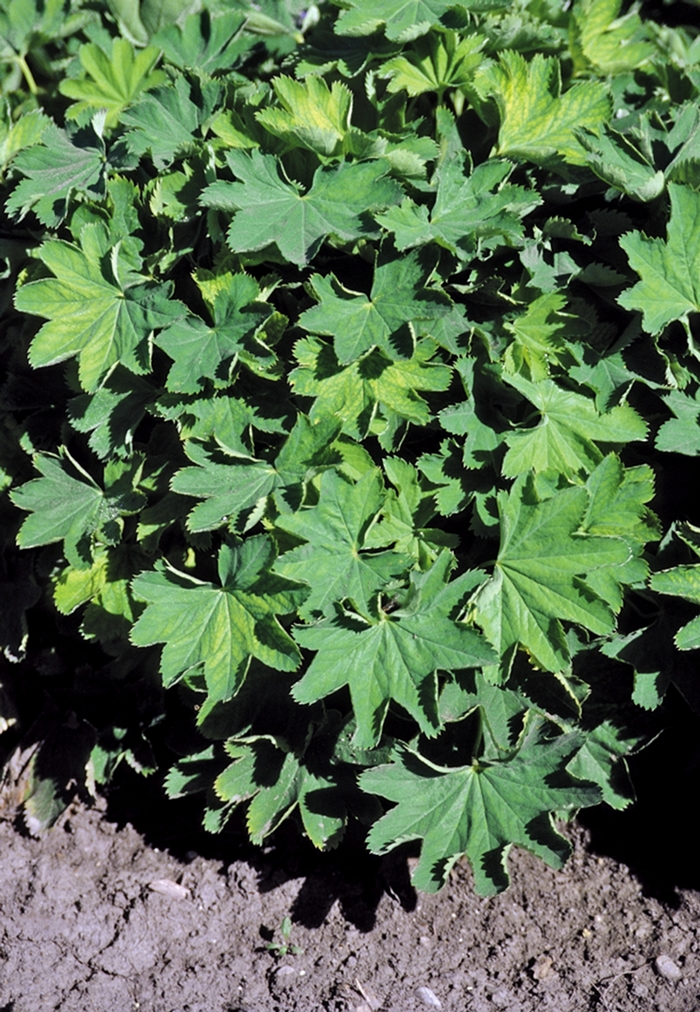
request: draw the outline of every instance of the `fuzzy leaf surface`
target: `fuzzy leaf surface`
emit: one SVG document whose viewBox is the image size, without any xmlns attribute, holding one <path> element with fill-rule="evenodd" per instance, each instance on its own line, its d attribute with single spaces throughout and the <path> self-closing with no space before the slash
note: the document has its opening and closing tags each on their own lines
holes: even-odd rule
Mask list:
<svg viewBox="0 0 700 1012">
<path fill-rule="evenodd" d="M 688 315 L 700 311 L 700 194 L 687 186 L 672 183 L 668 186 L 671 202 L 671 213 L 666 239 L 650 238 L 638 231 L 623 235 L 619 241 L 629 258 L 630 267 L 640 275 L 640 280 L 620 295 L 618 301 L 624 308 L 640 310 L 643 315 L 643 326 L 650 334 L 657 335 L 673 320 L 688 320 Z"/>
<path fill-rule="evenodd" d="M 69 200 L 74 192 L 86 192 L 91 196 L 100 196 L 104 193 L 105 159 L 104 146 L 92 132 L 86 130 L 71 136 L 51 122 L 43 127 L 40 143 L 19 152 L 12 165 L 26 177 L 15 188 L 6 203 L 7 213 L 23 218 L 29 210 L 33 210 L 43 225 L 54 227 L 65 217 Z"/>
<path fill-rule="evenodd" d="M 498 502 L 501 521 L 501 542 L 494 573 L 475 598 L 476 618 L 502 658 L 507 659 L 516 644 L 521 644 L 539 667 L 555 672 L 565 669 L 569 660 L 569 651 L 561 620 L 577 623 L 600 635 L 611 632 L 615 624 L 612 608 L 588 588 L 585 581 L 586 574 L 604 566 L 625 565 L 631 552 L 622 539 L 578 535 L 589 501 L 585 488 L 571 488 L 563 490 L 538 503 L 530 476 L 524 475 L 517 479 L 509 493 L 499 493 Z"/>
<path fill-rule="evenodd" d="M 36 368 L 53 364 L 78 356 L 80 383 L 86 391 L 93 392 L 112 367 L 120 362 L 133 373 L 142 374 L 148 370 L 148 339 L 154 329 L 165 326 L 183 314 L 182 304 L 170 298 L 172 283 L 159 284 L 148 281 L 124 287 L 119 278 L 118 247 L 106 245 L 100 226 L 86 226 L 81 235 L 81 247 L 62 240 L 49 240 L 38 249 L 37 255 L 56 277 L 23 284 L 16 294 L 15 303 L 18 310 L 49 318 L 33 339 L 30 350 L 30 362 Z"/>
<path fill-rule="evenodd" d="M 309 619 L 315 611 L 331 617 L 336 602 L 349 598 L 361 612 L 367 612 L 373 595 L 380 587 L 401 574 L 411 563 L 407 557 L 395 552 L 372 553 L 364 550 L 367 533 L 383 504 L 386 494 L 379 472 L 375 469 L 364 475 L 354 486 L 334 471 L 327 471 L 322 475 L 317 506 L 280 516 L 275 526 L 306 540 L 306 544 L 285 553 L 278 561 L 275 568 L 284 575 L 309 584 L 312 591 L 300 612 L 302 618 Z"/>
<path fill-rule="evenodd" d="M 354 741 L 361 747 L 372 747 L 379 741 L 388 706 L 392 699 L 405 708 L 426 735 L 433 737 L 440 727 L 437 706 L 436 670 L 478 666 L 491 663 L 495 658 L 490 648 L 478 632 L 455 620 L 454 615 L 482 574 L 466 573 L 454 581 L 446 582 L 453 562 L 450 552 L 444 552 L 426 574 L 412 573 L 410 589 L 396 610 L 386 611 L 378 602 L 367 617 L 340 611 L 334 617 L 294 631 L 300 645 L 318 652 L 303 677 L 294 687 L 293 696 L 298 702 L 309 703 L 329 695 L 349 684 L 357 725 Z"/>
<path fill-rule="evenodd" d="M 42 475 L 13 490 L 11 497 L 15 505 L 30 512 L 16 537 L 21 548 L 27 548 L 54 543 L 63 539 L 67 558 L 76 568 L 85 568 L 90 562 L 92 536 L 99 532 L 101 539 L 108 544 L 115 544 L 121 536 L 120 516 L 137 512 L 144 502 L 144 496 L 135 490 L 126 476 L 118 477 L 109 488 L 109 470 L 106 475 L 106 491 L 95 483 L 67 457 L 61 458 L 41 454 L 33 462 Z"/>
<path fill-rule="evenodd" d="M 132 628 L 131 639 L 136 646 L 149 646 L 164 643 L 161 659 L 161 671 L 166 688 L 195 668 L 202 668 L 211 700 L 225 700 L 231 698 L 243 682 L 249 657 L 254 657 L 279 671 L 294 671 L 301 660 L 298 648 L 279 623 L 276 616 L 293 612 L 305 600 L 307 589 L 269 571 L 275 556 L 273 545 L 266 536 L 248 538 L 240 547 L 224 544 L 219 551 L 219 586 L 199 581 L 158 564 L 154 570 L 140 574 L 132 583 L 133 596 L 146 603 L 146 609 Z"/>
<path fill-rule="evenodd" d="M 324 239 L 330 235 L 349 240 L 374 234 L 375 230 L 366 213 L 396 203 L 402 196 L 401 186 L 386 176 L 387 163 L 382 161 L 344 164 L 332 169 L 318 168 L 307 192 L 303 194 L 300 184 L 282 178 L 276 158 L 254 151 L 249 155 L 239 150 L 227 153 L 227 161 L 237 182 L 220 181 L 209 185 L 201 196 L 202 205 L 236 212 L 228 231 L 228 242 L 234 252 L 258 251 L 275 243 L 284 258 L 299 266 L 307 264 L 315 255 Z"/>
<path fill-rule="evenodd" d="M 363 789 L 398 803 L 371 828 L 367 842 L 373 853 L 383 853 L 406 841 L 422 839 L 421 857 L 411 879 L 418 889 L 434 893 L 442 887 L 452 866 L 463 855 L 467 856 L 474 872 L 476 888 L 481 895 L 492 895 L 506 888 L 509 880 L 505 862 L 509 846 L 514 843 L 538 855 L 554 868 L 562 867 L 570 851 L 570 843 L 555 830 L 549 813 L 594 804 L 600 799 L 598 788 L 576 780 L 564 768 L 583 741 L 577 733 L 551 739 L 532 733 L 516 754 L 502 761 L 476 762 L 469 766 L 451 768 L 437 766 L 405 746 L 398 750 L 394 762 L 362 773 L 359 783 Z"/>
<path fill-rule="evenodd" d="M 314 275 L 310 282 L 319 304 L 301 314 L 300 325 L 312 333 L 333 336 L 336 356 L 343 366 L 356 360 L 373 347 L 379 347 L 392 359 L 412 357 L 414 349 L 414 321 L 432 321 L 450 312 L 451 304 L 449 297 L 440 290 L 426 288 L 433 264 L 418 252 L 404 256 L 397 256 L 392 253 L 383 254 L 377 262 L 370 296 L 350 291 L 341 286 L 333 275 L 326 277 Z"/>
</svg>

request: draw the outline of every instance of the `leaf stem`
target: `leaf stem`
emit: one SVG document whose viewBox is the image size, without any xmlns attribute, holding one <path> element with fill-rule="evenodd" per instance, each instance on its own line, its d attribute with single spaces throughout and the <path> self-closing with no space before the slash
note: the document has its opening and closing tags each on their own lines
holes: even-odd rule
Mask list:
<svg viewBox="0 0 700 1012">
<path fill-rule="evenodd" d="M 30 91 L 32 95 L 37 96 L 39 90 L 36 81 L 24 55 L 18 55 L 17 60 Z"/>
</svg>

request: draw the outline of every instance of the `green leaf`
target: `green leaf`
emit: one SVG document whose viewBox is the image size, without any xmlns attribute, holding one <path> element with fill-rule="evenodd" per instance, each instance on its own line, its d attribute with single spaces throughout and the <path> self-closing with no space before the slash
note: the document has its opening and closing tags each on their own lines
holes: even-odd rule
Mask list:
<svg viewBox="0 0 700 1012">
<path fill-rule="evenodd" d="M 328 449 L 339 434 L 339 423 L 330 417 L 313 423 L 300 413 L 290 434 L 273 463 L 245 456 L 223 459 L 221 454 L 190 442 L 186 447 L 187 455 L 199 466 L 182 468 L 172 477 L 171 486 L 173 491 L 205 500 L 188 515 L 188 530 L 198 532 L 214 529 L 225 523 L 234 528 L 242 511 L 254 510 L 244 526 L 245 530 L 259 519 L 269 495 L 275 491 L 277 509 L 288 510 L 287 499 L 298 505 L 303 497 L 305 483 L 326 466 L 337 461 Z"/>
<path fill-rule="evenodd" d="M 671 214 L 666 239 L 650 238 L 638 231 L 629 233 L 618 241 L 628 255 L 630 267 L 640 275 L 640 280 L 620 295 L 617 301 L 625 308 L 643 312 L 643 326 L 650 334 L 657 335 L 670 323 L 677 320 L 687 323 L 689 313 L 700 312 L 700 194 L 688 187 L 669 182 L 668 189 L 671 202 Z"/>
<path fill-rule="evenodd" d="M 656 52 L 656 48 L 649 40 L 649 35 L 634 6 L 620 17 L 621 0 L 578 0 L 572 11 L 573 16 L 570 22 L 570 43 L 576 71 L 592 69 L 605 75 L 617 75 L 636 70 L 648 64 Z"/>
<path fill-rule="evenodd" d="M 275 244 L 284 258 L 299 266 L 307 264 L 315 255 L 327 236 L 350 240 L 376 235 L 376 229 L 369 220 L 368 212 L 397 203 L 403 193 L 398 184 L 385 176 L 389 167 L 386 162 L 343 163 L 332 169 L 318 168 L 307 192 L 302 194 L 300 185 L 282 178 L 278 160 L 254 150 L 250 155 L 240 151 L 228 151 L 226 158 L 237 182 L 214 182 L 204 190 L 201 199 L 202 205 L 236 212 L 228 232 L 228 242 L 234 252 L 258 251 Z"/>
<path fill-rule="evenodd" d="M 299 322 L 303 328 L 313 333 L 333 336 L 336 356 L 343 366 L 353 362 L 375 347 L 381 348 L 391 359 L 412 357 L 415 346 L 415 321 L 434 321 L 451 311 L 451 300 L 441 289 L 425 287 L 433 271 L 434 259 L 416 252 L 399 258 L 392 250 L 383 250 L 377 261 L 370 296 L 347 290 L 332 276 L 313 275 L 309 283 L 320 304 L 302 313 Z"/>
<path fill-rule="evenodd" d="M 80 432 L 90 433 L 89 446 L 102 460 L 112 456 L 129 457 L 133 451 L 133 435 L 144 416 L 147 407 L 155 400 L 156 390 L 152 385 L 117 366 L 93 395 L 82 394 L 69 400 L 68 414 L 72 427 Z"/>
<path fill-rule="evenodd" d="M 171 165 L 178 155 L 191 153 L 202 140 L 202 134 L 206 124 L 221 99 L 221 87 L 215 82 L 191 82 L 179 74 L 175 80 L 162 87 L 157 87 L 142 97 L 129 109 L 122 113 L 121 122 L 130 128 L 126 136 L 126 141 L 129 151 L 138 156 L 150 151 L 155 167 L 161 170 Z"/>
<path fill-rule="evenodd" d="M 522 54 L 507 49 L 499 54 L 499 63 L 493 63 L 482 71 L 477 83 L 478 88 L 495 99 L 500 115 L 498 153 L 546 165 L 557 155 L 573 166 L 586 164 L 585 152 L 577 138 L 575 131 L 582 128 L 597 130 L 610 116 L 610 101 L 605 85 L 596 81 L 576 82 L 562 95 L 560 65 L 558 60 L 539 53 L 528 63 Z"/>
<path fill-rule="evenodd" d="M 657 592 L 682 598 L 695 604 L 700 604 L 700 565 L 684 565 L 652 574 L 650 581 L 651 588 Z M 700 647 L 700 616 L 697 616 L 679 629 L 674 638 L 678 650 L 692 650 Z"/>
<path fill-rule="evenodd" d="M 597 411 L 593 401 L 582 395 L 561 388 L 551 379 L 532 384 L 522 376 L 510 376 L 507 381 L 526 396 L 540 414 L 540 422 L 533 428 L 522 428 L 506 436 L 505 440 L 509 448 L 503 463 L 504 475 L 516 476 L 531 468 L 537 471 L 553 470 L 569 476 L 582 470 L 588 472 L 602 460 L 602 454 L 595 442 L 624 444 L 645 439 L 647 432 L 646 422 L 628 405 L 618 405 L 602 414 Z"/>
<path fill-rule="evenodd" d="M 661 452 L 674 452 L 689 456 L 700 456 L 700 391 L 696 391 L 695 397 L 679 390 L 673 390 L 661 398 L 675 417 L 668 420 L 660 426 L 655 443 L 656 449 Z"/>
<path fill-rule="evenodd" d="M 440 24 L 445 15 L 456 7 L 467 5 L 457 0 L 385 0 L 380 10 L 369 0 L 344 0 L 343 6 L 349 8 L 342 10 L 335 24 L 335 31 L 341 35 L 370 35 L 382 26 L 388 39 L 406 42 L 425 34 L 434 26 Z"/>
<path fill-rule="evenodd" d="M 600 787 L 603 801 L 616 810 L 623 810 L 636 800 L 634 789 L 628 773 L 625 757 L 635 752 L 648 736 L 639 732 L 627 721 L 612 718 L 604 721 L 593 728 L 587 729 L 584 742 L 581 749 L 567 766 L 567 770 L 577 778 L 595 783 Z"/>
<path fill-rule="evenodd" d="M 122 525 L 120 517 L 137 513 L 145 501 L 144 495 L 134 489 L 128 473 L 120 473 L 119 466 L 106 469 L 104 490 L 72 459 L 65 449 L 61 458 L 42 454 L 34 458 L 35 467 L 42 475 L 13 490 L 10 495 L 15 505 L 31 514 L 23 522 L 16 540 L 22 549 L 63 541 L 66 555 L 72 566 L 80 569 L 90 565 L 92 549 L 95 540 L 114 545 L 120 540 Z"/>
<path fill-rule="evenodd" d="M 557 492 L 543 502 L 537 501 L 531 476 L 524 475 L 516 480 L 510 493 L 498 493 L 498 501 L 501 529 L 501 542 L 493 576 L 478 592 L 473 603 L 476 620 L 502 657 L 501 666 L 507 672 L 515 646 L 521 644 L 537 666 L 553 672 L 565 670 L 570 656 L 561 620 L 573 622 L 600 635 L 608 634 L 615 627 L 612 607 L 590 590 L 586 582 L 586 576 L 601 567 L 622 566 L 629 560 L 630 549 L 622 539 L 579 534 L 590 498 L 584 488 L 570 488 Z"/>
<path fill-rule="evenodd" d="M 34 368 L 50 365 L 78 356 L 80 383 L 87 392 L 94 392 L 101 381 L 118 362 L 135 374 L 144 374 L 149 368 L 149 338 L 155 328 L 165 326 L 183 314 L 182 304 L 170 298 L 173 283 L 159 284 L 139 279 L 142 283 L 121 283 L 120 245 L 110 244 L 100 225 L 87 225 L 81 233 L 81 247 L 61 240 L 49 240 L 40 247 L 36 254 L 56 277 L 27 283 L 16 292 L 15 303 L 18 310 L 48 318 L 33 340 L 29 351 L 30 361 Z"/>
<path fill-rule="evenodd" d="M 241 56 L 251 48 L 254 40 L 243 33 L 246 21 L 246 11 L 240 10 L 210 11 L 206 9 L 192 14 L 181 24 L 171 24 L 161 28 L 153 38 L 153 43 L 162 48 L 169 63 L 181 69 L 194 69 L 201 73 L 211 75 L 219 71 L 228 71 L 235 66 Z"/>
<path fill-rule="evenodd" d="M 394 234 L 397 247 L 400 251 L 435 241 L 463 260 L 470 259 L 481 251 L 502 243 L 517 245 L 524 233 L 522 218 L 541 203 L 537 194 L 523 187 L 506 183 L 514 167 L 509 161 L 492 159 L 479 165 L 467 176 L 459 159 L 452 159 L 437 168 L 433 182 L 437 187 L 436 199 L 431 211 L 409 199 L 383 213 L 375 215 L 378 222 Z"/>
<path fill-rule="evenodd" d="M 559 313 L 567 299 L 559 291 L 541 295 L 528 305 L 523 314 L 504 324 L 506 330 L 512 335 L 513 341 L 504 353 L 504 368 L 510 374 L 522 373 L 525 378 L 535 382 L 547 379 L 552 365 L 560 364 L 567 354 L 563 332 L 566 322 Z"/>
<path fill-rule="evenodd" d="M 443 548 L 456 548 L 460 539 L 455 535 L 428 525 L 435 515 L 436 507 L 433 492 L 422 487 L 415 467 L 398 457 L 387 457 L 384 461 L 385 472 L 397 491 L 389 490 L 382 507 L 380 522 L 368 531 L 368 547 L 381 547 L 394 546 L 396 552 L 406 553 L 413 557 L 422 571 L 429 568 Z"/>
<path fill-rule="evenodd" d="M 88 43 L 80 47 L 78 55 L 86 76 L 78 79 L 66 79 L 60 82 L 59 89 L 62 94 L 76 101 L 69 107 L 66 114 L 69 119 L 76 119 L 86 110 L 107 110 L 105 126 L 113 127 L 119 122 L 121 112 L 145 90 L 165 83 L 167 78 L 164 72 L 153 69 L 160 56 L 160 50 L 154 45 L 136 52 L 130 42 L 123 38 L 113 39 L 110 57 L 96 43 Z"/>
<path fill-rule="evenodd" d="M 570 843 L 555 830 L 550 813 L 595 804 L 601 799 L 598 788 L 578 781 L 564 771 L 567 763 L 582 743 L 582 736 L 573 733 L 549 740 L 542 732 L 531 734 L 516 754 L 502 761 L 480 762 L 453 768 L 438 766 L 404 746 L 396 751 L 394 763 L 363 772 L 360 779 L 361 788 L 398 804 L 373 826 L 367 840 L 372 853 L 383 853 L 409 840 L 422 839 L 421 857 L 411 879 L 418 889 L 434 893 L 443 886 L 452 867 L 463 854 L 467 856 L 472 866 L 476 890 L 482 895 L 492 895 L 505 889 L 509 883 L 506 861 L 509 846 L 514 843 L 534 853 L 556 869 L 562 867 L 571 850 Z"/>
<path fill-rule="evenodd" d="M 275 615 L 293 613 L 307 595 L 307 588 L 269 572 L 275 556 L 270 538 L 259 536 L 247 539 L 240 547 L 225 543 L 218 552 L 220 586 L 203 582 L 158 563 L 154 571 L 144 573 L 135 578 L 132 587 L 135 598 L 146 603 L 146 609 L 132 628 L 131 639 L 137 647 L 164 643 L 160 667 L 165 687 L 175 684 L 185 673 L 202 668 L 211 700 L 227 700 L 235 694 L 245 678 L 249 658 L 254 657 L 279 671 L 295 671 L 301 659 L 298 649 L 279 623 Z"/>
<path fill-rule="evenodd" d="M 393 699 L 413 717 L 424 734 L 434 737 L 440 726 L 437 708 L 437 670 L 470 667 L 492 663 L 494 655 L 481 636 L 453 617 L 482 574 L 466 573 L 448 584 L 447 579 L 454 562 L 450 552 L 444 552 L 426 574 L 412 573 L 409 591 L 398 596 L 398 602 L 382 602 L 381 595 L 367 616 L 339 611 L 334 617 L 294 631 L 300 645 L 318 652 L 303 677 L 294 687 L 293 696 L 298 702 L 309 703 L 332 694 L 345 685 L 349 685 L 357 726 L 354 740 L 360 747 L 371 747 L 379 741 L 389 703 Z"/>
<path fill-rule="evenodd" d="M 23 217 L 32 209 L 43 225 L 55 227 L 66 217 L 70 201 L 76 194 L 85 193 L 92 197 L 104 196 L 106 163 L 104 144 L 91 130 L 84 130 L 71 135 L 50 122 L 41 131 L 41 143 L 36 143 L 17 154 L 12 165 L 26 177 L 15 188 L 5 204 L 8 214 Z"/>
<path fill-rule="evenodd" d="M 664 172 L 655 169 L 653 164 L 633 143 L 626 135 L 614 130 L 606 124 L 602 124 L 599 133 L 582 131 L 577 134 L 578 139 L 588 153 L 587 163 L 602 180 L 634 199 L 644 202 L 652 201 L 663 192 L 666 182 Z"/>
<path fill-rule="evenodd" d="M 372 553 L 366 550 L 366 539 L 384 501 L 386 493 L 378 470 L 373 469 L 352 485 L 335 471 L 327 471 L 321 476 L 318 505 L 293 513 L 280 516 L 276 521 L 276 527 L 304 539 L 308 543 L 283 554 L 276 564 L 275 570 L 290 578 L 308 583 L 312 589 L 300 613 L 301 618 L 310 619 L 315 612 L 328 616 L 334 615 L 334 604 L 348 598 L 361 613 L 369 610 L 371 598 L 377 590 L 402 573 L 410 564 L 410 558 L 395 552 Z"/>
<path fill-rule="evenodd" d="M 281 75 L 273 80 L 273 88 L 282 108 L 267 108 L 256 113 L 256 119 L 267 131 L 280 138 L 292 147 L 301 147 L 325 157 L 332 157 L 341 153 L 345 139 L 351 129 L 352 95 L 346 85 L 337 81 L 329 88 L 325 81 L 314 73 L 300 81 Z"/>
<path fill-rule="evenodd" d="M 646 505 L 654 496 L 654 473 L 648 465 L 625 469 L 617 456 L 610 454 L 598 466 L 588 479 L 587 486 L 591 498 L 581 529 L 588 534 L 619 538 L 628 545 L 630 557 L 624 565 L 614 564 L 603 566 L 588 574 L 587 584 L 617 611 L 623 606 L 623 585 L 643 585 L 648 575 L 648 565 L 641 556 L 647 544 L 660 538 L 661 532 L 657 517 Z"/>
<path fill-rule="evenodd" d="M 207 380 L 213 381 L 216 387 L 225 388 L 230 384 L 233 371 L 239 357 L 244 361 L 256 355 L 274 361 L 274 354 L 260 341 L 255 340 L 257 333 L 272 313 L 272 307 L 260 302 L 261 291 L 256 281 L 247 275 L 227 273 L 214 276 L 201 271 L 195 278 L 200 284 L 200 291 L 211 296 L 206 302 L 212 317 L 211 324 L 193 313 L 178 319 L 159 334 L 155 343 L 165 351 L 174 362 L 167 377 L 167 390 L 178 393 L 194 393 L 204 388 Z"/>
<path fill-rule="evenodd" d="M 470 83 L 476 69 L 484 58 L 481 52 L 486 41 L 485 37 L 480 35 L 469 35 L 462 38 L 455 32 L 448 31 L 443 34 L 432 33 L 417 39 L 412 48 L 389 60 L 383 65 L 381 76 L 390 78 L 388 89 L 392 94 L 404 89 L 412 98 L 428 92 L 435 92 L 440 100 L 445 90 L 452 88 L 458 89 Z"/>
<path fill-rule="evenodd" d="M 388 417 L 383 422 L 377 413 L 381 410 L 387 416 L 394 415 L 418 425 L 425 425 L 432 418 L 428 406 L 418 391 L 448 389 L 452 370 L 438 360 L 432 362 L 437 350 L 435 343 L 427 339 L 418 342 L 415 353 L 409 361 L 392 362 L 377 348 L 359 360 L 344 368 L 337 360 L 332 347 L 316 337 L 299 340 L 295 346 L 295 355 L 300 365 L 289 374 L 290 382 L 298 395 L 315 398 L 309 417 L 336 416 L 343 422 L 343 431 L 354 438 L 364 438 L 370 429 L 380 434 L 388 428 Z"/>
</svg>

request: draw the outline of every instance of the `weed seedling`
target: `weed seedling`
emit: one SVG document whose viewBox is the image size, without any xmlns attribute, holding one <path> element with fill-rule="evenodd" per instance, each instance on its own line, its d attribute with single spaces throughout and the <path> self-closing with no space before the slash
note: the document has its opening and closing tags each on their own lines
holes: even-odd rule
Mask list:
<svg viewBox="0 0 700 1012">
<path fill-rule="evenodd" d="M 271 952 L 280 957 L 284 957 L 289 954 L 295 956 L 302 955 L 304 951 L 303 947 L 291 944 L 292 924 L 290 917 L 285 915 L 280 925 L 279 932 L 282 937 L 282 942 L 277 942 L 273 941 L 266 944 L 266 949 Z"/>
</svg>

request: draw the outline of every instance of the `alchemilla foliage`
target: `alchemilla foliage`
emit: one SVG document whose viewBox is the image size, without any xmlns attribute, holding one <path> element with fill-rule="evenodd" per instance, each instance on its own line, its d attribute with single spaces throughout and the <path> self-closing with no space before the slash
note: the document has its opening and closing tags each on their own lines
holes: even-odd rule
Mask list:
<svg viewBox="0 0 700 1012">
<path fill-rule="evenodd" d="M 4 755 L 37 699 L 47 700 L 30 739 L 25 817 L 36 831 L 55 820 L 76 782 L 94 791 L 122 759 L 147 772 L 168 753 L 167 792 L 174 798 L 201 791 L 205 826 L 217 832 L 242 805 L 251 839 L 260 843 L 291 813 L 319 849 L 337 845 L 350 818 L 365 823 L 372 852 L 421 841 L 414 883 L 437 891 L 464 854 L 484 895 L 507 886 L 507 851 L 515 843 L 560 867 L 569 848 L 555 820 L 601 801 L 621 810 L 634 798 L 625 759 L 658 732 L 670 683 L 688 694 L 688 652 L 700 648 L 700 532 L 696 501 L 685 498 L 700 450 L 700 39 L 690 6 L 640 7 L 620 0 L 327 0 L 317 6 L 288 0 L 9 0 L 0 11 L 1 349 L 2 611 Z"/>
</svg>

